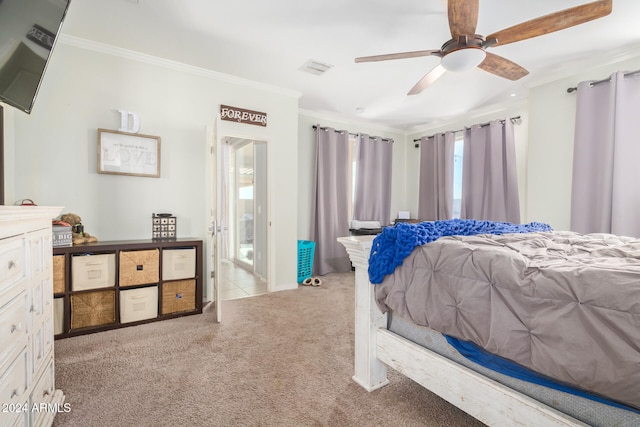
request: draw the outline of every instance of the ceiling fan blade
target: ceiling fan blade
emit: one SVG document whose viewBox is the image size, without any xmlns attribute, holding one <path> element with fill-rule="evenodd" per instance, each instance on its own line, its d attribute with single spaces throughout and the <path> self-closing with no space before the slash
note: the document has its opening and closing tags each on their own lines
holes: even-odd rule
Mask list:
<svg viewBox="0 0 640 427">
<path fill-rule="evenodd" d="M 486 56 L 484 60 L 478 67 L 483 70 L 498 76 L 511 80 L 517 80 L 525 76 L 530 73 L 526 69 L 515 63 L 501 56 L 486 52 Z"/>
<path fill-rule="evenodd" d="M 408 95 L 414 95 L 418 94 L 432 84 L 439 78 L 443 75 L 446 70 L 442 65 L 438 64 L 437 66 L 430 71 L 424 76 L 418 82 L 408 93 Z"/>
<path fill-rule="evenodd" d="M 475 34 L 478 18 L 479 8 L 479 0 L 448 0 L 448 15 L 450 31 L 453 39 L 457 39 L 461 35 L 466 35 L 473 37 Z"/>
<path fill-rule="evenodd" d="M 612 7 L 612 0 L 600 0 L 546 15 L 522 23 L 494 33 L 486 37 L 487 40 L 495 39 L 498 41 L 493 46 L 499 46 L 535 37 L 564 29 L 606 16 L 611 13 Z"/>
<path fill-rule="evenodd" d="M 354 58 L 356 63 L 381 61 L 390 60 L 410 58 L 428 56 L 432 55 L 441 56 L 440 50 L 422 50 L 418 51 L 415 51 L 398 53 L 378 55 L 363 57 Z"/>
</svg>

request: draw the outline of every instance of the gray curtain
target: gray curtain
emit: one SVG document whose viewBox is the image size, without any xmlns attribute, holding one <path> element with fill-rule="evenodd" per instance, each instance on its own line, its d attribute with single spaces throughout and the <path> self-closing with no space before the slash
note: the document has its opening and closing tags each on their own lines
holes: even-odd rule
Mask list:
<svg viewBox="0 0 640 427">
<path fill-rule="evenodd" d="M 611 76 L 610 81 L 593 84 L 584 81 L 578 85 L 573 165 L 573 176 L 571 206 L 571 230 L 582 233 L 602 232 L 640 237 L 640 221 L 637 216 L 640 211 L 640 193 L 637 188 L 640 183 L 640 144 L 638 140 L 640 133 L 640 121 L 637 116 L 640 109 L 640 75 L 617 72 Z"/>
<path fill-rule="evenodd" d="M 453 210 L 453 180 L 455 135 L 452 131 L 428 137 L 423 137 L 420 141 L 420 166 L 418 208 L 418 218 L 426 221 L 451 219 Z"/>
<path fill-rule="evenodd" d="M 365 221 L 379 221 L 382 226 L 390 225 L 391 186 L 392 166 L 393 141 L 366 135 L 359 135 L 357 152 L 356 167 L 355 199 L 353 209 L 353 219 Z"/>
<path fill-rule="evenodd" d="M 316 160 L 312 188 L 311 237 L 316 244 L 313 265 L 313 274 L 322 275 L 333 272 L 346 272 L 351 270 L 350 260 L 344 247 L 337 241 L 337 237 L 349 236 L 348 200 L 351 191 L 348 187 L 349 159 L 348 133 L 344 131 L 340 132 L 330 128 L 322 128 L 318 125 L 315 130 Z"/>
<path fill-rule="evenodd" d="M 498 121 L 491 122 L 487 125 L 475 125 L 464 130 L 463 173 L 463 178 L 461 212 L 461 218 L 519 223 L 520 217 L 513 124 L 510 120 Z"/>
</svg>

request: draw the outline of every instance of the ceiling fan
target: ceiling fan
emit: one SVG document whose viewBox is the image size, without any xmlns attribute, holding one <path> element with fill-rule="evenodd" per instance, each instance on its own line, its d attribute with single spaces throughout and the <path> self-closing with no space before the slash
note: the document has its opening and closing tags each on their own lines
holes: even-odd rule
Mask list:
<svg viewBox="0 0 640 427">
<path fill-rule="evenodd" d="M 479 0 L 448 0 L 448 13 L 449 25 L 452 38 L 446 42 L 437 50 L 425 50 L 360 57 L 355 59 L 355 63 L 401 59 L 434 55 L 441 58 L 441 63 L 430 71 L 409 91 L 408 95 L 418 94 L 432 84 L 447 71 L 464 71 L 476 67 L 498 76 L 511 80 L 518 80 L 529 73 L 525 68 L 505 58 L 486 51 L 487 48 L 505 45 L 561 30 L 609 15 L 612 9 L 612 0 L 599 0 L 539 17 L 496 32 L 484 37 L 475 33 L 479 9 Z"/>
</svg>

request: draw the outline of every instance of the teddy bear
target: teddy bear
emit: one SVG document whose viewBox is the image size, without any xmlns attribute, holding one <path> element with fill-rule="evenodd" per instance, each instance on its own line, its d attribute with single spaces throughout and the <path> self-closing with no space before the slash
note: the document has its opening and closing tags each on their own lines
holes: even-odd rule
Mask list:
<svg viewBox="0 0 640 427">
<path fill-rule="evenodd" d="M 84 227 L 81 222 L 81 218 L 79 215 L 72 213 L 65 213 L 60 216 L 60 220 L 68 224 L 72 227 L 72 238 L 73 244 L 80 244 L 97 242 L 99 240 L 85 231 L 84 232 Z"/>
</svg>

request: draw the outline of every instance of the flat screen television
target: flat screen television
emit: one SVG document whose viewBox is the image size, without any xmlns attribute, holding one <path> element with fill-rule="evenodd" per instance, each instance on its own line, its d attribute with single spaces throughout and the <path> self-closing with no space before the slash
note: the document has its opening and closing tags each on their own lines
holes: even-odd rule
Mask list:
<svg viewBox="0 0 640 427">
<path fill-rule="evenodd" d="M 29 114 L 32 109 L 58 35 L 71 0 L 0 0 L 0 101 L 12 106 Z"/>
</svg>

